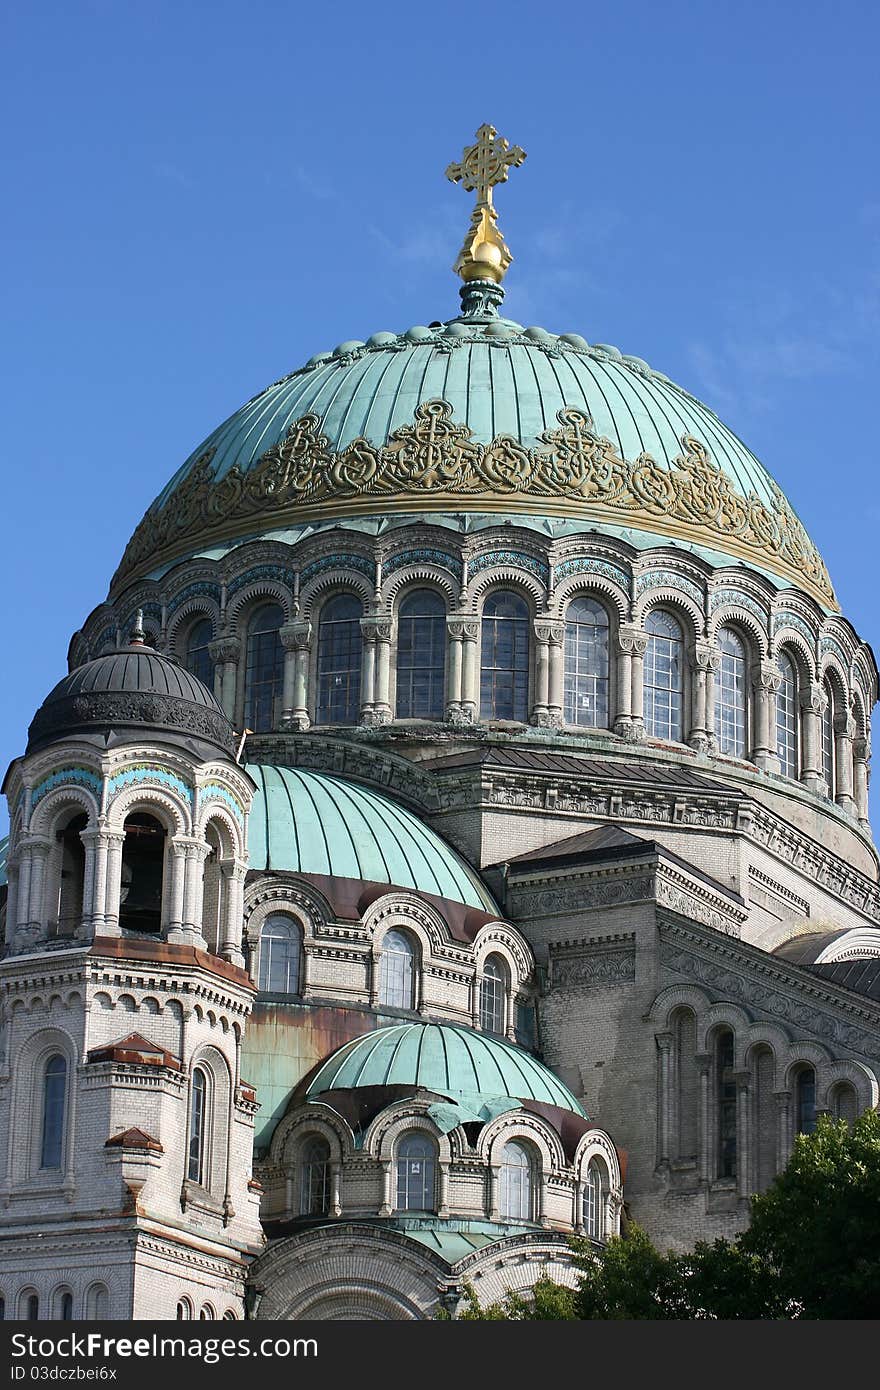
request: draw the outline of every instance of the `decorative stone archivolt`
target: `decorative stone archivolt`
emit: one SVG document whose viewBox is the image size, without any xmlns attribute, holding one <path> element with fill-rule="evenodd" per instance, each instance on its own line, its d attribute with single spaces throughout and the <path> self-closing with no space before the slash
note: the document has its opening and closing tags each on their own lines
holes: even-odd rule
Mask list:
<svg viewBox="0 0 880 1390">
<path fill-rule="evenodd" d="M 417 405 L 413 423 L 396 429 L 383 447 L 359 437 L 339 452 L 332 450 L 317 415 L 305 414 L 246 473 L 236 465 L 217 481 L 213 475 L 214 448 L 207 449 L 164 507 L 147 512 L 129 543 L 114 582 L 183 549 L 198 534 L 200 546 L 240 530 L 349 513 L 352 504 L 375 498 L 386 508 L 392 498 L 400 510 L 438 510 L 463 498 L 476 499 L 485 510 L 507 509 L 521 497 L 539 498 L 544 511 L 615 519 L 676 536 L 692 537 L 695 531 L 730 552 L 776 569 L 825 603 L 837 607 L 830 579 L 819 554 L 777 487 L 770 508 L 754 494 L 741 495 L 697 438 L 682 436 L 682 455 L 663 466 L 646 453 L 631 462 L 620 457 L 610 440 L 598 436 L 588 415 L 569 406 L 558 412 L 558 427 L 545 430 L 533 449 L 504 434 L 485 444 L 474 439 L 468 427 L 453 421 L 450 403 L 436 399 Z"/>
</svg>

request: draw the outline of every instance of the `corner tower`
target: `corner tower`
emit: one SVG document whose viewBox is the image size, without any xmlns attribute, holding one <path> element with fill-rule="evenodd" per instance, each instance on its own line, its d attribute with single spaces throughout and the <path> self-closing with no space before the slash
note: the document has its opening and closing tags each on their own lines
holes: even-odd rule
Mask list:
<svg viewBox="0 0 880 1390">
<path fill-rule="evenodd" d="M 246 830 L 254 783 L 235 762 L 233 729 L 201 682 L 146 645 L 139 615 L 130 643 L 76 669 L 50 692 L 31 724 L 26 754 L 11 765 L 4 784 L 10 811 L 6 954 L 0 966 L 3 1018 L 2 1075 L 8 1100 L 0 1122 L 1 1278 L 7 1293 L 7 1316 L 45 1318 L 242 1317 L 245 1260 L 262 1246 L 257 1194 L 251 1178 L 255 1097 L 240 1076 L 241 1037 L 255 994 L 241 956 L 241 898 L 247 859 Z"/>
</svg>

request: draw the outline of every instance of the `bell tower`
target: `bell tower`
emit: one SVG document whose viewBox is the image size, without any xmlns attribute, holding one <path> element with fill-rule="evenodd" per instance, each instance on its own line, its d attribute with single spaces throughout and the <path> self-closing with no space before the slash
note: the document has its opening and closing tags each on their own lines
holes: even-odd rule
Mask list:
<svg viewBox="0 0 880 1390">
<path fill-rule="evenodd" d="M 128 645 L 77 667 L 50 692 L 31 724 L 26 754 L 11 765 L 3 785 L 10 811 L 5 953 L 0 965 L 2 1020 L 0 1143 L 0 1286 L 8 1318 L 242 1318 L 245 1264 L 262 1247 L 258 1189 L 251 1176 L 255 1095 L 240 1075 L 241 1040 L 255 993 L 241 951 L 242 895 L 247 862 L 246 831 L 254 784 L 236 762 L 234 731 L 208 689 L 175 663 L 146 645 L 139 618 Z"/>
</svg>

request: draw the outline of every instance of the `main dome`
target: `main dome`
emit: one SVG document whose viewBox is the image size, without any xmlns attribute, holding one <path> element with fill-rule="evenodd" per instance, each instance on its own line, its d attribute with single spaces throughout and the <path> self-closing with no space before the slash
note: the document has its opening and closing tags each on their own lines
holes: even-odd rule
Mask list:
<svg viewBox="0 0 880 1390">
<path fill-rule="evenodd" d="M 226 420 L 195 450 L 148 510 L 125 552 L 113 586 L 138 574 L 156 573 L 178 558 L 251 537 L 348 519 L 458 514 L 515 517 L 526 524 L 545 525 L 552 519 L 643 535 L 752 564 L 784 584 L 806 589 L 827 609 L 837 609 L 834 593 L 822 559 L 780 489 L 753 453 L 710 409 L 642 360 L 568 332 L 559 336 L 488 313 L 342 343 L 264 390 Z"/>
</svg>

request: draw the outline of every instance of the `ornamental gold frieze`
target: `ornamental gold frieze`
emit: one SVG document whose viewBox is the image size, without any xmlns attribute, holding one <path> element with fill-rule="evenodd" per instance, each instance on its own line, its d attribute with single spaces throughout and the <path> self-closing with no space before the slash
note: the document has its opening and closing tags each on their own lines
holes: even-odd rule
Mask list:
<svg viewBox="0 0 880 1390">
<path fill-rule="evenodd" d="M 540 501 L 540 513 L 608 520 L 684 539 L 695 539 L 774 570 L 831 607 L 837 603 L 822 559 L 777 487 L 770 506 L 753 493 L 742 495 L 697 438 L 681 436 L 682 453 L 666 466 L 645 453 L 628 462 L 617 453 L 611 441 L 596 434 L 590 417 L 573 407 L 558 411 L 556 427 L 544 431 L 531 449 L 510 435 L 498 435 L 488 445 L 475 440 L 469 427 L 455 421 L 448 401 L 433 400 L 417 405 L 412 423 L 397 428 L 383 446 L 358 438 L 339 451 L 332 448 L 316 414 L 306 414 L 291 425 L 285 437 L 245 470 L 236 465 L 217 481 L 213 477 L 213 449 L 203 453 L 164 508 L 147 512 L 127 548 L 113 584 L 175 554 L 242 533 L 373 510 L 369 503 L 404 512 L 456 510 L 469 500 L 487 513 L 523 509 L 526 498 Z"/>
</svg>

